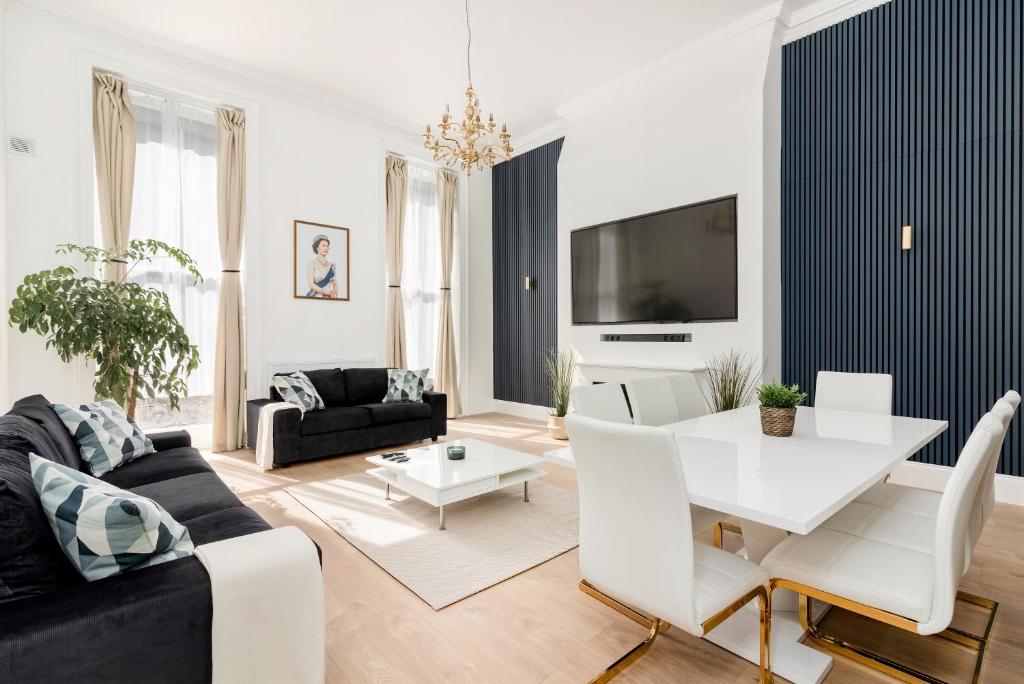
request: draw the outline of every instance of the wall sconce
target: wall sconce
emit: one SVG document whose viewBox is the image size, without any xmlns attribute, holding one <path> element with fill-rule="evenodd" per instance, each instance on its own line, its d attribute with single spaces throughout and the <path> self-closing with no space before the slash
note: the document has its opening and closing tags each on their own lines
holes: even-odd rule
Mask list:
<svg viewBox="0 0 1024 684">
<path fill-rule="evenodd" d="M 536 288 L 536 281 L 534 277 L 530 276 L 523 276 L 522 281 L 524 290 L 532 290 Z"/>
<path fill-rule="evenodd" d="M 901 249 L 904 251 L 908 251 L 912 249 L 912 239 L 913 227 L 910 225 L 906 225 L 902 227 L 901 242 Z"/>
</svg>

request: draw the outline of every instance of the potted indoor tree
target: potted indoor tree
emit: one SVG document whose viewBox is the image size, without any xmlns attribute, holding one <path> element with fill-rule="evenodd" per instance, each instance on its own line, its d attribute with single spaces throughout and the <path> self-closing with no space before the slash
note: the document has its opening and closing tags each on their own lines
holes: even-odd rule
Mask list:
<svg viewBox="0 0 1024 684">
<path fill-rule="evenodd" d="M 544 364 L 552 406 L 547 425 L 550 434 L 553 438 L 562 440 L 569 439 L 564 424 L 564 419 L 568 412 L 570 401 L 570 392 L 574 379 L 577 357 L 575 350 L 569 348 L 561 350 L 551 350 L 545 355 Z"/>
<path fill-rule="evenodd" d="M 113 399 L 124 407 L 129 416 L 133 417 L 138 397 L 166 396 L 172 408 L 177 408 L 180 398 L 187 395 L 187 376 L 198 367 L 199 355 L 172 310 L 167 294 L 128 280 L 132 270 L 141 263 L 158 258 L 171 258 L 198 282 L 203 279 L 195 262 L 183 251 L 156 240 L 133 240 L 121 250 L 69 244 L 59 245 L 55 252 L 66 255 L 79 255 L 87 264 L 126 263 L 125 274 L 120 280 L 108 280 L 81 274 L 73 266 L 61 266 L 27 275 L 18 287 L 9 311 L 9 323 L 23 332 L 33 331 L 44 337 L 47 348 L 53 348 L 65 363 L 81 356 L 96 363 L 94 389 L 97 397 Z"/>
<path fill-rule="evenodd" d="M 757 392 L 760 403 L 760 413 L 762 432 L 766 435 L 784 437 L 792 436 L 796 413 L 796 407 L 803 404 L 807 397 L 806 393 L 801 392 L 799 385 L 795 384 L 788 386 L 774 382 L 764 384 L 759 387 Z"/>
</svg>

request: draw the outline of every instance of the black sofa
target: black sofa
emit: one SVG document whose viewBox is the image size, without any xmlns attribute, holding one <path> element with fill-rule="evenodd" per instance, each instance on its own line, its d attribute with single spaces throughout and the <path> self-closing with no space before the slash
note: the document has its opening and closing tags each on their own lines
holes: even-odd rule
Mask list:
<svg viewBox="0 0 1024 684">
<path fill-rule="evenodd" d="M 210 682 L 212 674 L 211 636 L 212 598 L 209 576 L 198 559 L 192 556 L 90 582 L 83 579 L 63 554 L 43 512 L 30 477 L 28 452 L 85 471 L 75 444 L 45 397 L 37 395 L 19 400 L 8 414 L 0 416 L 0 682 Z M 187 431 L 150 435 L 157 451 L 106 474 L 102 480 L 153 499 L 188 529 L 193 542 L 198 545 L 271 529 L 258 514 L 241 503 L 193 447 Z"/>
<path fill-rule="evenodd" d="M 299 407 L 274 413 L 274 465 L 285 466 L 298 462 L 408 443 L 429 438 L 435 440 L 446 433 L 447 398 L 444 393 L 425 391 L 422 402 L 381 402 L 387 390 L 388 376 L 386 368 L 335 369 L 304 371 L 324 401 L 326 408 L 302 413 Z M 263 406 L 283 400 L 272 386 L 269 398 L 247 401 L 247 443 L 250 448 L 256 448 L 260 413 Z"/>
</svg>

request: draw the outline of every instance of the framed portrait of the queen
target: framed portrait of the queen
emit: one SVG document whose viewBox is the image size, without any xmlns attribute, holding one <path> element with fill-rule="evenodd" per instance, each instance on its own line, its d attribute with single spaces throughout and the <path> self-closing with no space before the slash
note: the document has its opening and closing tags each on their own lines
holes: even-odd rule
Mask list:
<svg viewBox="0 0 1024 684">
<path fill-rule="evenodd" d="M 345 301 L 350 299 L 349 256 L 349 228 L 299 220 L 295 220 L 293 244 L 294 298 Z"/>
</svg>

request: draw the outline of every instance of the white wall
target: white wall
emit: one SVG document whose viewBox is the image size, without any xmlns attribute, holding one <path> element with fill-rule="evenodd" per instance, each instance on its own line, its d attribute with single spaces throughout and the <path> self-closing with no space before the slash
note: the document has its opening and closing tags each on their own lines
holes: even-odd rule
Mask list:
<svg viewBox="0 0 1024 684">
<path fill-rule="evenodd" d="M 127 78 L 218 103 L 246 108 L 249 158 L 247 236 L 245 264 L 250 397 L 265 394 L 267 362 L 331 358 L 373 358 L 382 363 L 384 282 L 383 229 L 383 158 L 386 151 L 415 151 L 416 136 L 365 119 L 312 97 L 239 75 L 197 56 L 137 42 L 17 4 L 7 14 L 3 66 L 6 78 L 8 130 L 37 139 L 39 152 L 36 158 L 8 156 L 8 233 L 5 283 L 10 293 L 26 273 L 53 266 L 53 247 L 60 242 L 88 242 L 93 239 L 91 121 L 88 75 L 93 66 L 112 70 Z M 351 227 L 351 302 L 302 301 L 292 298 L 292 222 L 295 218 Z M 40 392 L 57 401 L 79 401 L 91 398 L 91 376 L 85 363 L 63 364 L 36 337 L 13 332 L 9 335 L 10 397 Z"/>
<path fill-rule="evenodd" d="M 766 241 L 777 240 L 777 235 L 765 230 L 766 213 L 773 212 L 765 197 L 767 178 L 765 92 L 779 86 L 775 78 L 766 89 L 766 72 L 779 66 L 770 58 L 779 45 L 772 39 L 775 21 L 769 21 L 705 50 L 586 111 L 576 113 L 564 131 L 565 141 L 559 165 L 559 344 L 574 346 L 585 361 L 634 365 L 699 365 L 706 356 L 734 347 L 760 358 L 778 345 L 765 338 L 778 311 L 766 309 Z M 571 326 L 569 232 L 576 228 L 733 194 L 738 195 L 738 318 L 736 322 L 602 326 Z M 609 333 L 692 333 L 692 343 L 601 343 L 600 334 Z M 766 125 L 778 127 L 778 119 Z"/>
<path fill-rule="evenodd" d="M 7 286 L 6 201 L 6 158 L 7 136 L 5 124 L 5 94 L 3 69 L 0 67 L 0 138 L 5 149 L 0 155 L 0 313 L 0 340 L 0 411 L 6 411 L 10 403 L 8 392 L 8 327 L 6 323 Z M 0 60 L 4 60 L 4 31 L 6 8 L 4 4 L 0 4 Z"/>
<path fill-rule="evenodd" d="M 481 413 L 493 410 L 493 320 L 492 177 L 491 170 L 487 170 L 470 175 L 468 186 L 469 192 L 468 276 L 466 284 L 468 312 L 468 365 L 466 369 L 467 382 L 463 383 L 463 409 L 466 414 Z"/>
</svg>

